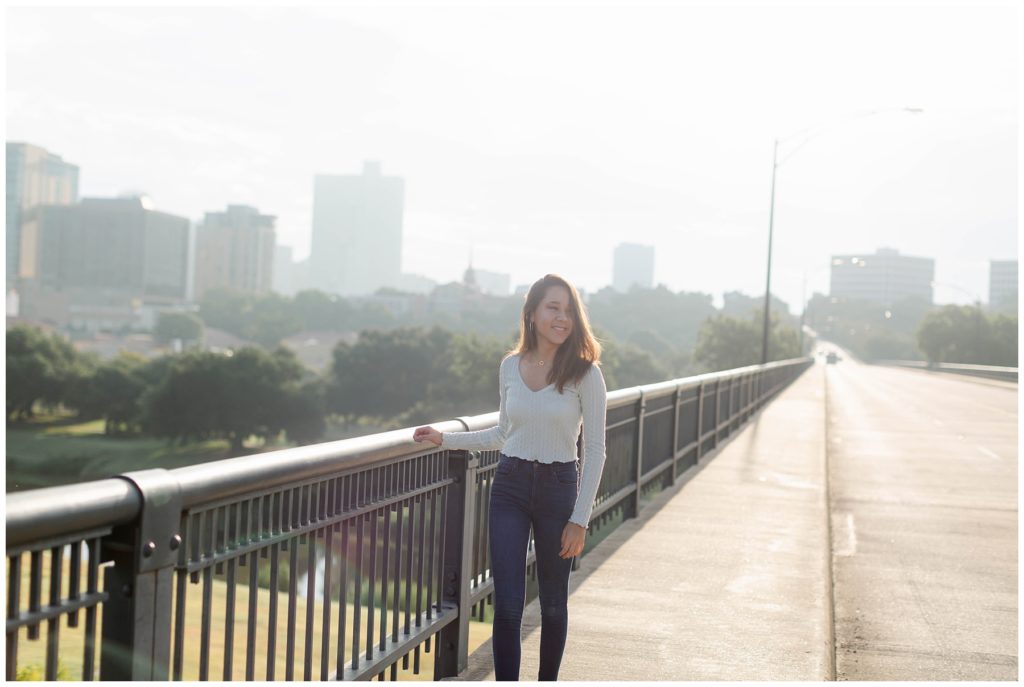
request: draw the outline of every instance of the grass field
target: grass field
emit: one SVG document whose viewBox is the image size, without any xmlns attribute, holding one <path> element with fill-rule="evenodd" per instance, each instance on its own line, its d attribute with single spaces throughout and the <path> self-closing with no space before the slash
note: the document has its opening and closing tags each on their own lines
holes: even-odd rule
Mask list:
<svg viewBox="0 0 1024 687">
<path fill-rule="evenodd" d="M 214 440 L 179 445 L 160 438 L 134 437 L 114 437 L 103 435 L 104 421 L 76 422 L 73 417 L 55 415 L 36 418 L 30 423 L 7 428 L 6 449 L 6 491 L 9 492 L 95 480 L 135 470 L 159 467 L 170 469 L 228 458 L 234 455 L 227 440 Z M 290 445 L 280 440 L 265 444 L 255 438 L 246 444 L 242 455 L 285 448 Z"/>
<path fill-rule="evenodd" d="M 209 656 L 209 680 L 224 680 L 227 584 L 214 578 L 211 589 Z M 186 680 L 199 680 L 202 608 L 202 583 L 187 585 L 185 635 L 182 678 Z M 61 618 L 59 632 L 60 679 L 81 680 L 84 655 L 84 611 L 79 611 L 79 628 L 68 628 L 66 615 Z M 244 585 L 236 585 L 231 680 L 244 680 L 245 674 L 249 589 Z M 18 673 L 21 680 L 42 679 L 48 626 L 42 623 L 39 640 L 29 641 L 25 628 L 18 632 Z M 257 589 L 255 680 L 267 680 L 267 652 L 269 629 L 266 621 L 271 591 L 265 589 Z M 287 634 L 288 596 L 278 592 L 278 617 L 275 653 L 275 679 L 284 680 L 287 657 Z M 296 608 L 294 679 L 303 680 L 306 600 L 304 594 L 297 599 Z M 313 680 L 320 678 L 323 603 L 319 599 L 314 602 L 314 624 L 312 636 Z M 420 648 L 420 674 L 413 674 L 413 658 L 409 658 L 409 669 L 403 670 L 399 661 L 398 678 L 404 680 L 433 680 L 433 652 L 426 653 Z M 329 670 L 334 671 L 337 656 L 339 604 L 336 599 L 331 602 L 330 617 Z M 491 634 L 490 622 L 471 621 L 470 626 L 469 649 L 473 653 Z M 350 660 L 354 614 L 353 605 L 349 602 L 346 606 L 345 657 Z M 29 583 L 28 561 L 23 560 L 21 609 L 27 608 Z M 43 596 L 49 590 L 49 552 L 44 552 Z M 367 610 L 364 606 L 361 615 L 362 638 L 359 646 L 365 657 L 365 633 Z M 66 594 L 70 563 L 65 556 L 63 579 Z M 102 634 L 102 611 L 97 611 L 97 635 Z M 375 628 L 379 628 L 381 609 L 377 608 Z M 385 627 L 390 631 L 392 618 L 388 611 Z M 238 568 L 239 578 L 247 575 L 247 568 Z M 99 658 L 97 654 L 94 678 L 98 679 Z M 399 634 L 404 621 L 404 615 L 399 618 Z M 84 563 L 81 578 L 85 579 Z"/>
<path fill-rule="evenodd" d="M 7 427 L 6 452 L 6 492 L 11 492 L 102 479 L 129 471 L 160 467 L 170 469 L 233 457 L 228 440 L 214 440 L 177 446 L 164 439 L 139 437 L 110 437 L 103 434 L 104 421 L 77 422 L 73 416 L 66 414 L 40 415 L 25 424 Z M 339 426 L 329 423 L 323 442 L 385 430 L 367 420 L 350 426 Z M 255 438 L 244 444 L 243 455 L 286 448 L 292 445 L 281 439 L 265 444 Z"/>
</svg>

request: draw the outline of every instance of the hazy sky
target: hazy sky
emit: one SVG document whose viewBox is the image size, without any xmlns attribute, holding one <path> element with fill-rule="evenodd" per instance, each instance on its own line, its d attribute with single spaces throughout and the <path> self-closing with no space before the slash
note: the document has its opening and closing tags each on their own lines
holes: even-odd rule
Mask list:
<svg viewBox="0 0 1024 687">
<path fill-rule="evenodd" d="M 278 239 L 302 258 L 309 252 L 314 173 L 357 174 L 367 158 L 406 180 L 403 269 L 442 281 L 461 279 L 472 246 L 476 267 L 510 273 L 516 285 L 556 271 L 591 292 L 611 282 L 613 246 L 627 240 L 656 246 L 655 280 L 673 290 L 764 293 L 773 139 L 821 125 L 803 146 L 799 137 L 781 143 L 776 195 L 772 290 L 799 311 L 804 272 L 808 294 L 827 291 L 830 254 L 874 252 L 879 246 L 936 259 L 936 280 L 956 286 L 936 288 L 938 302 L 988 300 L 988 260 L 1017 258 L 1019 18 L 1014 4 L 956 3 L 508 3 L 504 2 L 291 8 L 253 7 L 16 7 L 7 9 L 7 139 L 36 143 L 79 165 L 82 196 L 104 196 L 142 189 L 159 209 L 196 219 L 229 203 L 249 204 L 278 217 Z M 925 108 L 923 115 L 901 112 L 903 106 Z"/>
</svg>

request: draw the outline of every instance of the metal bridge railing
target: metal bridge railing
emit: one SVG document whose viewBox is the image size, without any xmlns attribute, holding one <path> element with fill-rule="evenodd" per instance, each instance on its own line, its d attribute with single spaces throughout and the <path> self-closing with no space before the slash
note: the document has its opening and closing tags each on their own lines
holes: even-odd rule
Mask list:
<svg viewBox="0 0 1024 687">
<path fill-rule="evenodd" d="M 7 567 L 6 678 L 174 680 L 398 679 L 431 670 L 434 680 L 457 675 L 467 664 L 470 617 L 483 618 L 493 590 L 487 540 L 488 497 L 499 453 L 425 449 L 402 430 L 169 470 L 144 470 L 94 482 L 8 494 L 7 499 Z M 615 391 L 608 395 L 607 459 L 592 518 L 587 551 L 623 519 L 636 516 L 648 494 L 668 486 L 814 362 L 800 358 Z M 442 431 L 483 429 L 497 422 L 497 412 L 435 424 Z M 19 653 L 39 655 L 38 667 Z M 536 575 L 531 542 L 530 573 Z"/>
<path fill-rule="evenodd" d="M 1018 367 L 1009 367 L 954 363 L 930 363 L 923 361 L 885 360 L 877 360 L 874 364 L 936 371 L 997 379 L 1014 382 L 1018 382 Z"/>
</svg>

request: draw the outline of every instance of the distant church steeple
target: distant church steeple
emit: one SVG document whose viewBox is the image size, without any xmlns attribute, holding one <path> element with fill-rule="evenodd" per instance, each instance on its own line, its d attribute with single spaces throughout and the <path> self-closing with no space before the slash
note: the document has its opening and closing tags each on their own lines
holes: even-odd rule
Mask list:
<svg viewBox="0 0 1024 687">
<path fill-rule="evenodd" d="M 469 264 L 464 273 L 463 282 L 465 286 L 472 290 L 478 290 L 478 285 L 476 281 L 475 272 L 472 266 L 472 255 L 473 247 L 471 243 L 469 255 Z"/>
</svg>

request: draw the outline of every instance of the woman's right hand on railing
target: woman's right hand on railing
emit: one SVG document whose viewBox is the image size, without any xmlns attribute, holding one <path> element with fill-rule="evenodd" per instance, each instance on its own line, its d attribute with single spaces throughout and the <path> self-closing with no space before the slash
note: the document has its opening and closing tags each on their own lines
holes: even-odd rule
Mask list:
<svg viewBox="0 0 1024 687">
<path fill-rule="evenodd" d="M 413 439 L 418 442 L 429 441 L 438 446 L 442 445 L 442 433 L 429 426 L 416 428 Z"/>
</svg>

